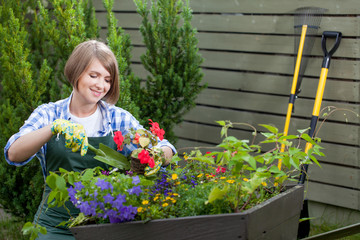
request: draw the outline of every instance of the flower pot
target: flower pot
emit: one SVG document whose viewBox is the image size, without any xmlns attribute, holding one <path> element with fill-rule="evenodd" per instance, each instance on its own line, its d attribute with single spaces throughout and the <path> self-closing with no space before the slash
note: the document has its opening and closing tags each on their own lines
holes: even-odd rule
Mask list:
<svg viewBox="0 0 360 240">
<path fill-rule="evenodd" d="M 178 218 L 153 220 L 148 222 L 137 221 L 117 224 L 104 224 L 80 226 L 71 228 L 71 231 L 77 240 L 105 239 L 107 240 L 144 239 L 149 240 L 170 239 L 174 240 L 187 239 L 204 239 L 208 240 L 222 239 L 226 240 L 235 239 L 246 239 L 250 240 L 255 239 L 282 239 L 287 240 L 296 239 L 299 221 L 300 213 L 303 203 L 304 190 L 302 185 L 290 186 L 288 190 L 250 209 L 240 213 L 195 216 Z"/>
<path fill-rule="evenodd" d="M 131 157 L 131 171 L 133 171 L 135 173 L 143 175 L 144 174 L 146 165 L 140 163 L 140 159 L 138 158 Z"/>
</svg>

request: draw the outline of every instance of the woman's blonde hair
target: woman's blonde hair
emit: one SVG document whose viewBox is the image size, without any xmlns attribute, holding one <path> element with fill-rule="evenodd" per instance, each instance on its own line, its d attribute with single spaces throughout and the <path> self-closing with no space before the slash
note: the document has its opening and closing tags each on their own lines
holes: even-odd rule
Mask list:
<svg viewBox="0 0 360 240">
<path fill-rule="evenodd" d="M 85 72 L 94 59 L 96 59 L 100 61 L 105 69 L 110 73 L 111 79 L 111 86 L 107 94 L 105 95 L 104 100 L 110 104 L 114 104 L 118 101 L 119 97 L 119 75 L 118 64 L 116 58 L 114 54 L 108 46 L 102 42 L 95 40 L 88 40 L 77 45 L 70 56 L 66 64 L 64 69 L 64 73 L 67 79 L 76 90 L 78 86 L 78 81 L 83 73 Z"/>
</svg>

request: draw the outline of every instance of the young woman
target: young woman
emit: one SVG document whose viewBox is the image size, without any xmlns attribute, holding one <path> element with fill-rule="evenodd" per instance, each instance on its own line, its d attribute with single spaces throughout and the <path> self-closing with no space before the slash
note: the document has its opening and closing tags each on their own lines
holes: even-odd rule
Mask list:
<svg viewBox="0 0 360 240">
<path fill-rule="evenodd" d="M 85 169 L 100 166 L 107 170 L 108 166 L 94 159 L 94 155 L 91 151 L 87 152 L 88 142 L 95 146 L 101 143 L 117 149 L 112 138 L 114 130 L 121 131 L 124 136 L 129 130 L 143 128 L 139 123 L 129 112 L 113 105 L 118 101 L 119 93 L 118 65 L 114 54 L 104 43 L 94 40 L 90 40 L 80 44 L 74 49 L 66 64 L 64 71 L 66 77 L 73 87 L 73 92 L 68 98 L 52 103 L 44 104 L 35 109 L 19 131 L 10 138 L 4 150 L 6 160 L 10 165 L 23 166 L 36 156 L 40 161 L 44 178 L 48 175 L 50 171 L 57 171 L 60 167 L 70 171 L 81 171 Z M 51 190 L 47 185 L 43 195 L 43 200 L 38 209 L 34 221 L 47 228 L 48 234 L 40 236 L 40 239 L 73 239 L 71 232 L 66 228 L 56 226 L 61 222 L 70 219 L 67 211 L 63 208 L 47 208 L 47 202 L 46 197 Z M 162 148 L 166 159 L 170 159 L 176 150 L 167 140 L 163 140 L 157 145 Z M 72 216 L 80 213 L 70 202 L 67 206 L 71 211 Z M 121 152 L 128 156 L 136 146 L 128 146 Z M 79 150 L 81 154 L 75 152 Z"/>
</svg>

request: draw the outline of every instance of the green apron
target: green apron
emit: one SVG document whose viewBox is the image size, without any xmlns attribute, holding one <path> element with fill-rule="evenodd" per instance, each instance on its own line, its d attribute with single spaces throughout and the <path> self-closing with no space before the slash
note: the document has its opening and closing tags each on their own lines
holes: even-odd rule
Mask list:
<svg viewBox="0 0 360 240">
<path fill-rule="evenodd" d="M 55 136 L 47 143 L 46 164 L 46 173 L 48 176 L 50 171 L 54 172 L 59 170 L 60 167 L 69 171 L 75 171 L 80 172 L 88 168 L 93 168 L 99 166 L 106 170 L 110 169 L 108 165 L 99 161 L 94 158 L 95 154 L 89 150 L 85 156 L 81 156 L 79 151 L 74 153 L 71 149 L 65 148 L 65 139 L 61 134 L 59 137 Z M 47 231 L 46 235 L 40 235 L 38 239 L 43 239 L 66 240 L 75 239 L 69 230 L 65 227 L 55 227 L 60 223 L 68 220 L 70 216 L 64 207 L 60 207 L 48 208 L 47 200 L 46 196 L 52 191 L 46 184 L 43 195 L 43 199 L 39 207 L 35 216 L 34 221 L 41 225 L 46 227 Z M 96 148 L 102 143 L 112 148 L 116 149 L 116 145 L 111 135 L 103 137 L 92 137 L 88 138 L 89 143 Z M 80 212 L 69 200 L 65 205 L 69 209 L 72 216 L 77 216 Z"/>
</svg>

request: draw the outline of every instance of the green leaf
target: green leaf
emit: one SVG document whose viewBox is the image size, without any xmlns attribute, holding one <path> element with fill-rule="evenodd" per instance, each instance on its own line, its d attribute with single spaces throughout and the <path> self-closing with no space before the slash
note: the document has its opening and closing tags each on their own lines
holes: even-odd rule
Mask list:
<svg viewBox="0 0 360 240">
<path fill-rule="evenodd" d="M 315 163 L 321 168 L 322 168 L 320 164 L 317 159 L 313 156 L 310 156 L 310 159 Z"/>
<path fill-rule="evenodd" d="M 44 235 L 48 234 L 47 233 L 47 231 L 46 227 L 42 226 L 40 226 L 40 233 Z"/>
<path fill-rule="evenodd" d="M 74 175 L 73 174 L 69 174 L 68 177 L 68 183 L 72 185 L 74 185 L 75 179 Z"/>
<path fill-rule="evenodd" d="M 127 157 L 113 149 L 101 143 L 100 143 L 99 147 L 106 155 L 106 157 L 99 156 L 95 156 L 94 158 L 99 161 L 103 162 L 109 165 L 117 168 L 126 170 L 130 169 L 130 163 Z"/>
<path fill-rule="evenodd" d="M 217 123 L 221 126 L 225 126 L 226 124 L 226 122 L 224 121 L 216 121 L 216 123 Z"/>
<path fill-rule="evenodd" d="M 217 186 L 213 188 L 208 197 L 208 200 L 204 203 L 206 204 L 210 203 L 218 199 L 220 199 L 222 198 L 227 194 L 229 187 L 227 184 L 223 189 L 221 189 Z"/>
<path fill-rule="evenodd" d="M 310 128 L 302 129 L 298 129 L 297 131 L 301 134 L 303 134 L 311 128 L 309 127 Z"/>
<path fill-rule="evenodd" d="M 139 140 L 139 142 L 142 148 L 143 148 L 147 147 L 150 143 L 150 139 L 145 137 L 140 137 Z"/>
<path fill-rule="evenodd" d="M 274 134 L 272 133 L 261 132 L 261 134 L 267 138 L 271 139 L 274 138 Z"/>
<path fill-rule="evenodd" d="M 305 140 L 313 145 L 317 144 L 316 143 L 308 134 L 303 134 L 302 133 L 301 138 Z"/>
<path fill-rule="evenodd" d="M 273 166 L 270 167 L 269 171 L 272 173 L 282 173 L 282 172 L 278 167 L 273 165 Z"/>
<path fill-rule="evenodd" d="M 26 235 L 30 234 L 30 231 L 34 228 L 34 224 L 31 222 L 26 222 L 22 228 L 21 232 L 22 231 L 24 235 Z"/>
<path fill-rule="evenodd" d="M 60 173 L 68 173 L 68 171 L 66 169 L 60 168 L 59 169 Z"/>
<path fill-rule="evenodd" d="M 54 199 L 56 195 L 58 192 L 56 191 L 51 191 L 48 197 L 47 203 L 51 203 Z"/>
<path fill-rule="evenodd" d="M 255 158 L 249 155 L 247 155 L 243 157 L 244 160 L 249 163 L 250 166 L 254 169 L 258 168 L 257 167 L 256 161 Z"/>
<path fill-rule="evenodd" d="M 73 227 L 77 225 L 79 225 L 84 222 L 88 220 L 90 218 L 86 216 L 85 216 L 81 211 L 78 216 L 73 220 L 69 226 L 69 228 Z"/>
<path fill-rule="evenodd" d="M 81 178 L 82 181 L 90 181 L 93 177 L 94 173 L 94 169 L 86 169 L 84 173 Z"/>
<path fill-rule="evenodd" d="M 277 134 L 278 132 L 278 128 L 275 127 L 270 125 L 264 124 L 258 124 L 261 126 L 267 129 L 272 133 Z"/>
<path fill-rule="evenodd" d="M 56 187 L 61 191 L 66 190 L 66 182 L 64 178 L 60 176 L 57 176 L 56 179 Z"/>
<path fill-rule="evenodd" d="M 195 159 L 201 162 L 204 162 L 210 164 L 215 164 L 215 162 L 213 158 L 212 157 L 198 156 L 200 157 L 196 157 L 192 158 Z"/>
<path fill-rule="evenodd" d="M 50 176 L 49 174 L 46 178 L 46 182 L 48 186 L 52 189 L 56 189 L 56 175 L 54 175 L 51 171 Z"/>
<path fill-rule="evenodd" d="M 227 128 L 223 127 L 221 130 L 221 137 L 226 136 L 227 132 Z"/>
<path fill-rule="evenodd" d="M 299 137 L 300 136 L 293 135 L 290 135 L 286 136 L 281 136 L 279 139 L 279 141 L 283 140 L 287 140 L 298 139 Z"/>
</svg>

